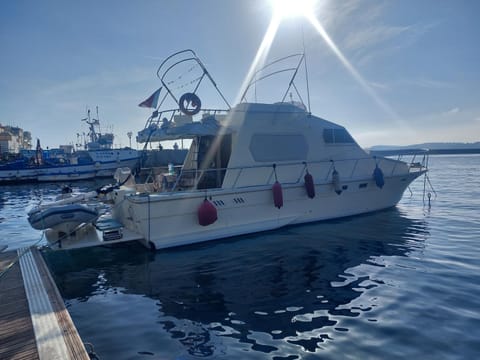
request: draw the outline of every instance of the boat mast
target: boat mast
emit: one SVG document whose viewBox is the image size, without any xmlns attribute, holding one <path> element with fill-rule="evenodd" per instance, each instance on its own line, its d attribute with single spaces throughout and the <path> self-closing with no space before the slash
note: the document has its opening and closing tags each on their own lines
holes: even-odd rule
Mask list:
<svg viewBox="0 0 480 360">
<path fill-rule="evenodd" d="M 95 125 L 99 125 L 98 106 L 96 106 L 96 110 L 97 118 L 91 118 L 91 110 L 87 108 L 87 117 L 83 119 L 81 119 L 81 121 L 85 121 L 89 126 L 89 132 L 87 136 L 90 141 L 90 143 L 94 143 L 99 141 L 98 136 L 95 130 Z M 85 150 L 88 150 L 88 145 L 87 141 L 85 141 L 84 146 Z"/>
</svg>

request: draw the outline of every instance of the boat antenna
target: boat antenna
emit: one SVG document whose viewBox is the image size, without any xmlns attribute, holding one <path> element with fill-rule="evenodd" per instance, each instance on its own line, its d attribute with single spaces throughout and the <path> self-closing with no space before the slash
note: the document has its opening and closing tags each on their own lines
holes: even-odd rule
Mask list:
<svg viewBox="0 0 480 360">
<path fill-rule="evenodd" d="M 99 132 L 101 132 L 100 125 L 99 117 L 98 104 L 96 107 L 96 119 L 93 119 L 95 124 L 98 125 L 99 129 Z"/>
<path fill-rule="evenodd" d="M 308 112 L 311 113 L 310 97 L 309 86 L 309 80 L 307 62 L 306 50 L 305 41 L 304 28 L 302 23 L 301 27 L 302 33 L 302 40 L 304 59 L 303 57 L 305 70 L 306 82 L 307 98 Z"/>
</svg>

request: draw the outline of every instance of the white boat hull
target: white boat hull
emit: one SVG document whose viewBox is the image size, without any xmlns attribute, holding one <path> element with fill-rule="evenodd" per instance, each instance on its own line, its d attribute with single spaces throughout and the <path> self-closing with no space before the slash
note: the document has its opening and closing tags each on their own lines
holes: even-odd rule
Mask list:
<svg viewBox="0 0 480 360">
<path fill-rule="evenodd" d="M 391 207 L 397 204 L 407 186 L 422 173 L 421 172 L 388 178 L 382 190 L 376 186 L 373 180 L 344 182 L 342 186 L 347 188 L 338 196 L 331 183 L 316 185 L 316 196 L 312 200 L 308 197 L 303 184 L 284 186 L 283 191 L 284 205 L 279 209 L 274 206 L 272 191 L 270 187 L 257 187 L 242 191 L 212 190 L 208 192 L 208 197 L 217 209 L 218 221 L 208 226 L 202 226 L 198 224 L 197 210 L 205 198 L 203 193 L 176 193 L 139 196 L 128 196 L 128 193 L 118 192 L 119 197 L 125 196 L 125 202 L 117 197 L 113 215 L 127 228 L 142 235 L 148 245 L 156 249 L 166 248 L 251 233 L 275 229 L 285 226 L 343 217 L 371 212 Z"/>
<path fill-rule="evenodd" d="M 139 235 L 127 229 L 121 229 L 121 236 L 110 240 L 106 239 L 104 233 L 96 228 L 93 224 L 86 224 L 78 228 L 74 232 L 65 234 L 55 229 L 47 229 L 45 232 L 46 238 L 50 247 L 54 250 L 69 249 L 74 249 L 97 246 L 109 245 L 131 241 L 139 241 L 143 243 L 144 239 Z"/>
<path fill-rule="evenodd" d="M 114 161 L 99 163 L 79 165 L 70 165 L 32 168 L 9 170 L 0 170 L 0 183 L 28 181 L 50 182 L 61 181 L 68 181 L 92 179 L 96 177 L 112 177 L 118 167 L 132 167 L 137 163 L 137 158 L 131 158 Z"/>
<path fill-rule="evenodd" d="M 37 176 L 36 180 L 40 182 L 47 182 L 66 181 L 83 180 L 92 179 L 96 177 L 96 172 L 92 171 L 78 172 L 72 172 L 66 171 L 64 172 L 48 173 L 42 174 Z"/>
</svg>

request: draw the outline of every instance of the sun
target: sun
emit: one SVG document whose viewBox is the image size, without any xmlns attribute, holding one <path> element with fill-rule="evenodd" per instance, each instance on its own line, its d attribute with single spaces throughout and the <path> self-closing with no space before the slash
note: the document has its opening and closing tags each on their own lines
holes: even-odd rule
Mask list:
<svg viewBox="0 0 480 360">
<path fill-rule="evenodd" d="M 314 11 L 315 0 L 269 0 L 272 6 L 274 11 L 274 15 L 280 18 L 287 18 L 303 16 L 311 16 Z"/>
<path fill-rule="evenodd" d="M 237 96 L 237 102 L 241 101 L 245 90 L 254 75 L 256 69 L 258 69 L 265 61 L 268 55 L 278 29 L 283 19 L 294 17 L 304 17 L 310 20 L 314 18 L 314 6 L 317 0 L 269 0 L 273 10 L 273 14 L 267 30 L 258 49 L 255 57 L 250 67 Z"/>
</svg>

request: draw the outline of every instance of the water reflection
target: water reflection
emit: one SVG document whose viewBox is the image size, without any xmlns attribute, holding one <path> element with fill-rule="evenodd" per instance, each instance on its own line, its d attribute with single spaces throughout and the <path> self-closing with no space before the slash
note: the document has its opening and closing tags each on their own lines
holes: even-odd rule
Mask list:
<svg viewBox="0 0 480 360">
<path fill-rule="evenodd" d="M 113 342 L 121 343 L 125 338 L 156 331 L 158 326 L 169 335 L 170 339 L 193 357 L 218 356 L 239 356 L 247 351 L 258 356 L 279 359 L 296 358 L 318 351 L 339 332 L 350 331 L 338 322 L 343 318 L 355 318 L 368 313 L 376 306 L 375 301 L 365 296 L 359 306 L 357 301 L 366 293 L 379 286 L 384 286 L 384 281 L 375 269 L 383 269 L 387 258 L 407 255 L 413 251 L 421 250 L 428 231 L 425 222 L 409 219 L 396 208 L 388 211 L 336 221 L 294 227 L 257 235 L 154 253 L 134 244 L 121 247 L 88 249 L 65 252 L 46 252 L 45 256 L 64 298 L 70 306 L 89 301 L 99 294 L 107 296 L 111 307 L 118 306 L 128 328 L 134 327 L 138 314 L 125 315 L 125 304 L 114 305 L 117 294 L 136 294 L 154 300 L 158 310 L 155 323 L 148 329 L 140 329 L 138 335 L 131 334 L 127 328 L 112 329 Z M 150 348 L 162 352 L 153 343 Z M 89 334 L 91 339 L 95 339 L 95 334 Z M 369 321 L 376 321 L 369 314 Z M 145 352 L 138 349 L 137 355 Z"/>
</svg>

